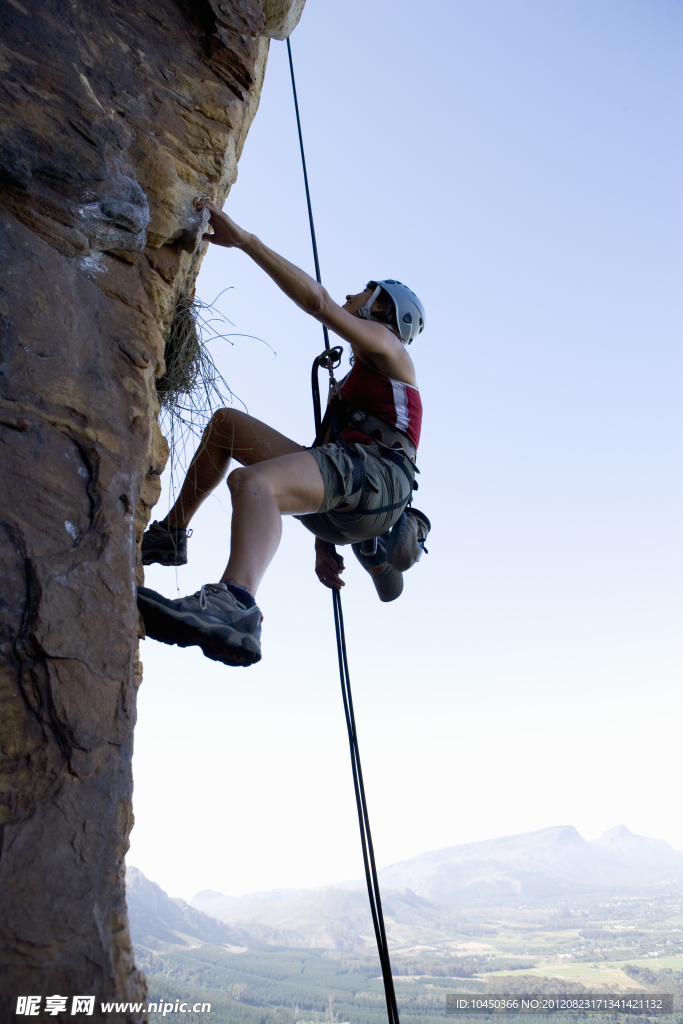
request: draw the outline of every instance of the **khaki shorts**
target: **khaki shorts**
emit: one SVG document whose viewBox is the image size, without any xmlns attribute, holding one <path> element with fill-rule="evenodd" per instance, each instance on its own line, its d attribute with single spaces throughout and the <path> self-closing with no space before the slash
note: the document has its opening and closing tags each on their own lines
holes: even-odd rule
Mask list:
<svg viewBox="0 0 683 1024">
<path fill-rule="evenodd" d="M 353 443 L 347 446 L 363 461 L 365 472 L 365 492 L 361 503 L 366 513 L 338 511 L 354 492 L 353 460 L 341 445 L 330 443 L 316 448 L 308 449 L 317 462 L 322 475 L 325 489 L 324 500 L 318 512 L 296 517 L 315 535 L 334 544 L 351 544 L 379 536 L 391 528 L 401 515 L 412 492 L 412 484 L 403 470 L 393 462 L 380 456 L 378 445 Z M 372 509 L 381 509 L 398 503 L 400 507 L 372 515 Z"/>
</svg>

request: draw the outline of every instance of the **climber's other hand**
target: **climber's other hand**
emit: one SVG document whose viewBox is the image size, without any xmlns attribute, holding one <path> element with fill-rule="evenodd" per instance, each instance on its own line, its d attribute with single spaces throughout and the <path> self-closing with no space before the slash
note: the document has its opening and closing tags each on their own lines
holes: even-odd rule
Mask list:
<svg viewBox="0 0 683 1024">
<path fill-rule="evenodd" d="M 207 209 L 210 214 L 209 226 L 213 229 L 212 233 L 203 233 L 203 239 L 225 247 L 240 247 L 245 244 L 248 234 L 241 228 L 226 214 L 222 211 L 207 197 L 201 197 L 194 203 L 197 210 Z"/>
<path fill-rule="evenodd" d="M 315 548 L 316 556 L 315 571 L 321 583 L 330 589 L 339 589 L 345 585 L 344 581 L 340 578 L 340 573 L 344 571 L 344 560 L 337 552 L 335 546 L 316 537 Z"/>
</svg>

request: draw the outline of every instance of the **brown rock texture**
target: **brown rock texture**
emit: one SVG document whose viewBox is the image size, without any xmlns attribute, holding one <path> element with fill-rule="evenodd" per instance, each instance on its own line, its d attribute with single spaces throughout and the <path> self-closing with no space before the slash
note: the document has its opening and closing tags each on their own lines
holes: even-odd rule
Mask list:
<svg viewBox="0 0 683 1024">
<path fill-rule="evenodd" d="M 133 819 L 131 761 L 139 672 L 135 596 L 137 544 L 154 505 L 167 450 L 158 428 L 155 378 L 162 372 L 165 340 L 178 299 L 192 293 L 204 246 L 193 200 L 203 193 L 222 203 L 236 175 L 237 159 L 258 104 L 270 37 L 283 38 L 296 26 L 304 0 L 4 0 L 0 6 L 0 228 L 0 450 L 2 459 L 0 637 L 0 1020 L 15 1019 L 17 995 L 68 995 L 90 995 L 96 995 L 94 1020 L 143 1022 L 144 1012 L 100 1013 L 99 1000 L 140 1001 L 146 995 L 145 977 L 135 968 L 125 906 L 124 858 Z"/>
</svg>

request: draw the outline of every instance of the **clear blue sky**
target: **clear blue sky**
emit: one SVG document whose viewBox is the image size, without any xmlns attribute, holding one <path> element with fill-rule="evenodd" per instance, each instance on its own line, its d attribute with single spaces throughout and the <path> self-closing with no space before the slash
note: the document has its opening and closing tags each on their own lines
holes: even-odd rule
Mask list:
<svg viewBox="0 0 683 1024">
<path fill-rule="evenodd" d="M 430 849 L 562 823 L 575 824 L 587 839 L 618 823 L 683 848 L 680 813 L 680 602 L 681 50 L 681 0 L 424 0 L 419 9 L 403 0 L 309 0 L 293 44 L 324 282 L 337 299 L 374 277 L 398 277 L 421 295 L 427 310 L 427 330 L 413 350 L 425 407 L 419 501 L 434 524 L 428 554 L 408 575 L 401 601 L 384 607 L 351 555 L 344 601 L 358 724 L 378 861 L 382 866 Z M 312 537 L 293 520 L 258 598 L 265 614 L 263 662 L 250 670 L 230 670 L 204 660 L 199 652 L 146 642 L 134 765 L 136 822 L 129 861 L 180 897 L 208 887 L 232 894 L 281 886 L 312 886 L 362 874 L 329 597 L 313 575 Z M 250 411 L 305 444 L 311 440 L 309 362 L 322 347 L 322 333 L 241 253 L 213 249 L 204 262 L 197 291 L 206 301 L 231 285 L 218 304 L 240 332 L 260 336 L 278 352 L 243 337 L 214 349 L 227 380 Z M 226 209 L 244 226 L 309 271 L 312 263 L 285 44 L 273 43 L 263 96 Z M 177 572 L 181 593 L 219 578 L 229 551 L 229 496 L 223 487 L 195 519 L 189 566 Z M 146 583 L 176 597 L 176 572 L 154 567 Z"/>
</svg>

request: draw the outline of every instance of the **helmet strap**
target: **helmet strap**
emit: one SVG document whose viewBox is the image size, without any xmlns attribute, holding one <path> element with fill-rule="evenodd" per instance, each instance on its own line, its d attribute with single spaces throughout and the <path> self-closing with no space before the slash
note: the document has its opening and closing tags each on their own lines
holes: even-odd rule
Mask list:
<svg viewBox="0 0 683 1024">
<path fill-rule="evenodd" d="M 381 286 L 378 285 L 365 305 L 357 311 L 356 315 L 364 319 L 369 320 L 371 317 L 371 310 L 372 306 L 382 291 Z"/>
</svg>

